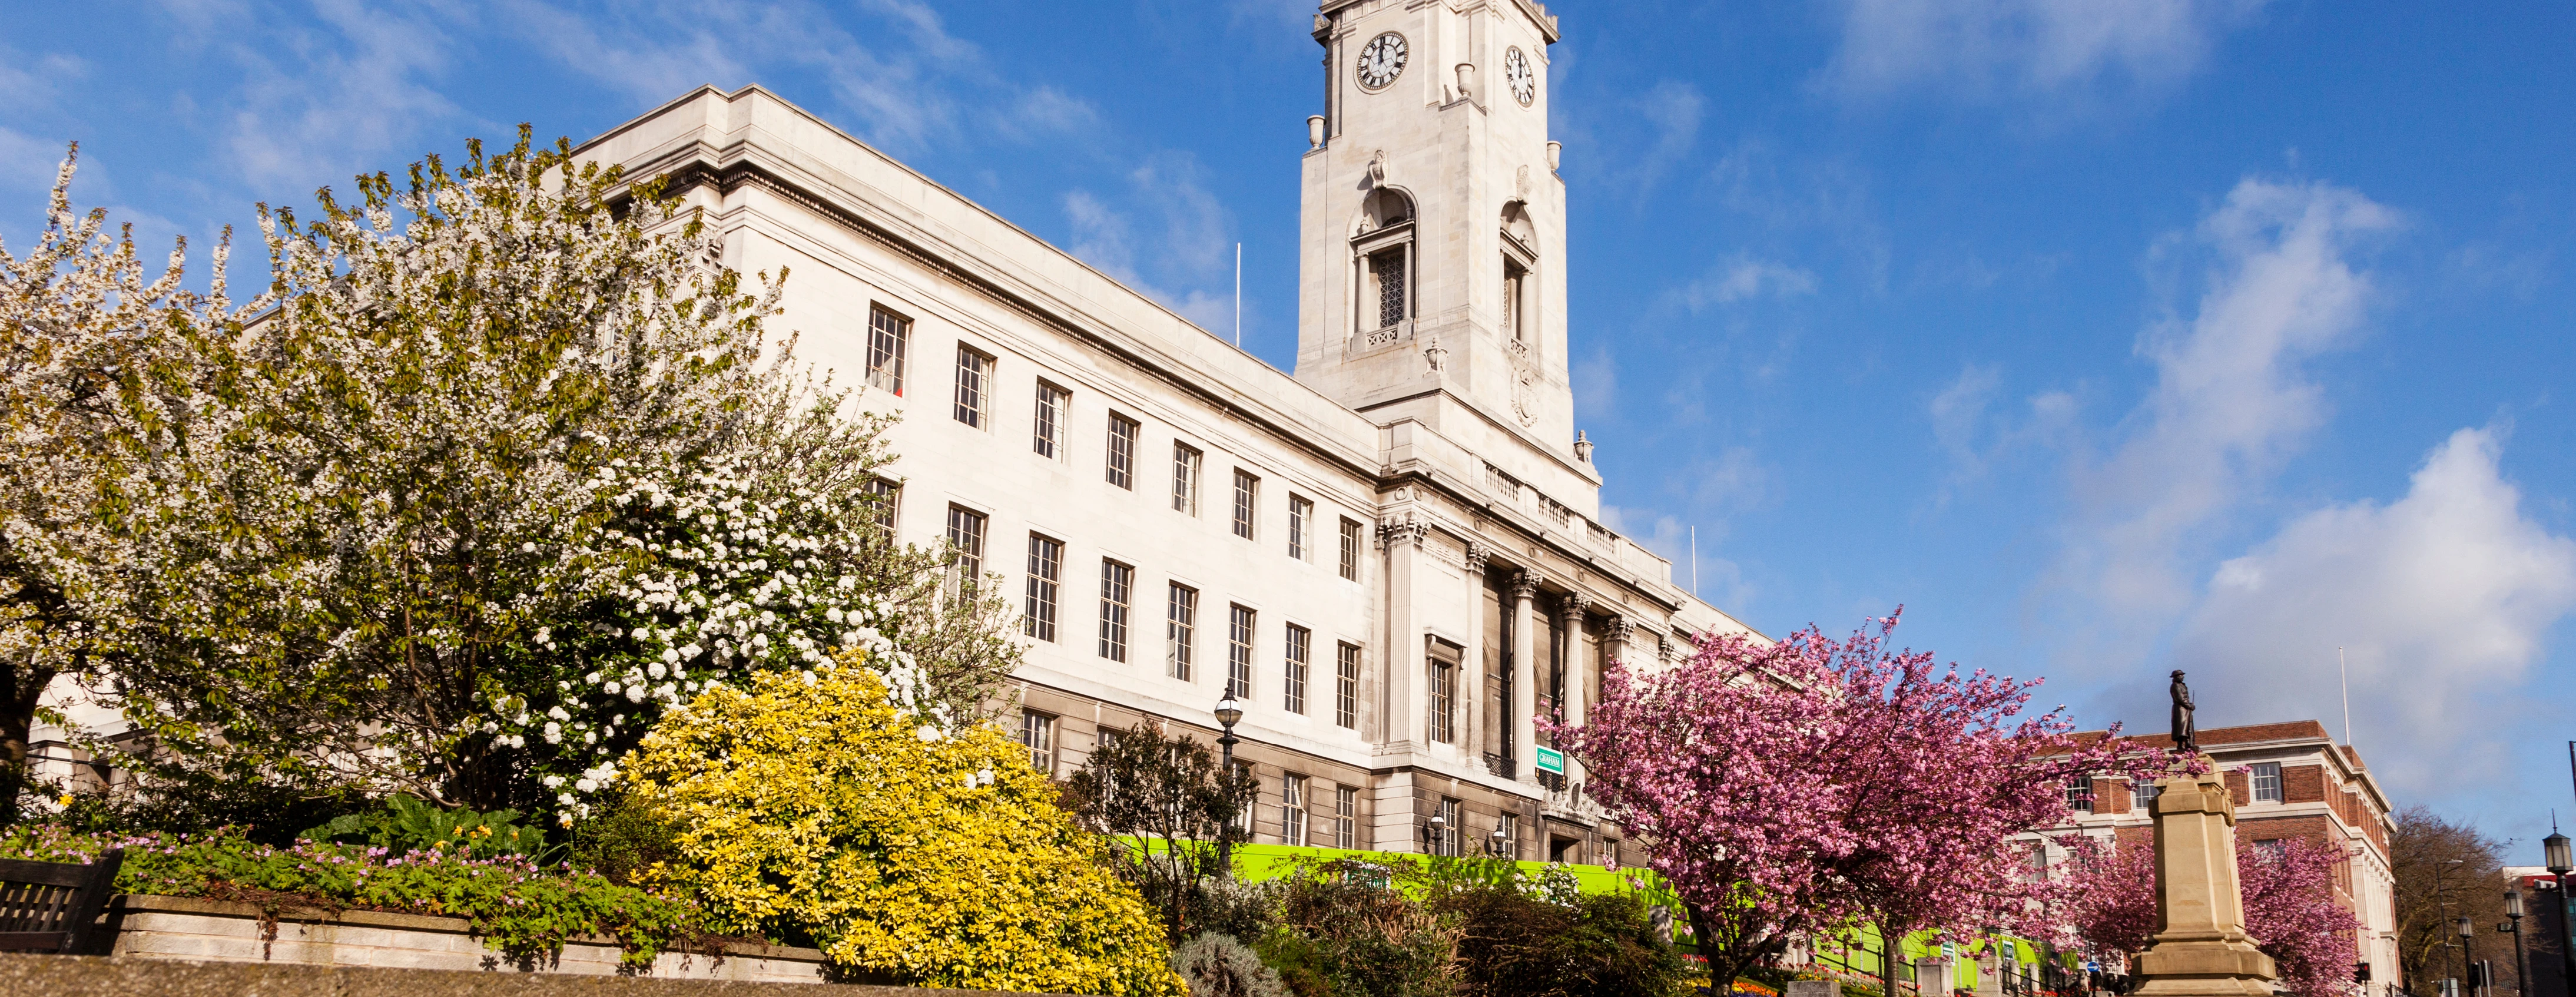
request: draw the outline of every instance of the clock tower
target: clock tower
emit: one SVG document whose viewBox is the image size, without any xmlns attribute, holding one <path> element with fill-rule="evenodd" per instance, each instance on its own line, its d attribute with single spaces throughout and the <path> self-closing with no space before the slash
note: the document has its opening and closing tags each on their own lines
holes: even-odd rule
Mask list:
<svg viewBox="0 0 2576 997">
<path fill-rule="evenodd" d="M 1557 146 L 1547 138 L 1547 46 L 1559 38 L 1556 20 L 1536 0 L 1324 0 L 1313 33 L 1324 50 L 1324 108 L 1312 119 L 1302 173 L 1299 380 L 1384 424 L 1414 418 L 1503 464 L 1527 466 L 1504 455 L 1514 450 L 1599 482 L 1575 447 L 1567 356 L 1564 186 L 1556 173 Z"/>
</svg>

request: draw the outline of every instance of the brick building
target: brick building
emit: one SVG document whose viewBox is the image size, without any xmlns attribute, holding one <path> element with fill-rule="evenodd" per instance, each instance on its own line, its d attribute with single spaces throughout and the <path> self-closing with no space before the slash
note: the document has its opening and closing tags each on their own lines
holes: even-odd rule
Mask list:
<svg viewBox="0 0 2576 997">
<path fill-rule="evenodd" d="M 2261 847 L 2266 842 L 2295 839 L 2337 848 L 2347 856 L 2338 871 L 2334 897 L 2362 923 L 2357 948 L 2371 968 L 2372 993 L 2392 992 L 2399 975 L 2389 836 L 2394 829 L 2389 801 L 2352 746 L 2337 745 L 2320 722 L 2307 720 L 2203 730 L 2198 733 L 2199 747 L 2220 767 L 2237 807 L 2239 848 Z M 2117 838 L 2121 845 L 2147 846 L 2153 821 L 2137 790 L 2123 777 L 2093 779 L 2090 803 L 2081 803 L 2071 825 L 2031 836 L 2048 862 L 2060 861 L 2065 853 L 2048 840 L 2072 833 Z M 2123 738 L 2142 747 L 2170 748 L 2173 742 L 2167 734 Z M 2078 736 L 2098 740 L 2103 731 Z"/>
</svg>

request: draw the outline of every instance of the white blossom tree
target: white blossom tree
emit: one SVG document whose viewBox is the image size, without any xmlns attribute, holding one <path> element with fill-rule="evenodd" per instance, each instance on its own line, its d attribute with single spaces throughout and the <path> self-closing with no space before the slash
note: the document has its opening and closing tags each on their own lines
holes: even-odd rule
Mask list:
<svg viewBox="0 0 2576 997">
<path fill-rule="evenodd" d="M 716 261 L 713 238 L 652 186 L 529 144 L 525 129 L 514 149 L 451 169 L 434 157 L 411 168 L 407 183 L 362 176 L 354 205 L 323 192 L 317 221 L 260 207 L 272 282 L 257 311 L 190 299 L 171 311 L 143 388 L 120 406 L 128 437 L 94 460 L 133 509 L 130 529 L 152 551 L 117 596 L 76 609 L 91 636 L 85 669 L 148 737 L 136 764 L 164 779 L 240 779 L 419 793 L 441 801 L 584 812 L 618 756 L 663 712 L 748 669 L 809 667 L 832 648 L 864 645 L 923 711 L 955 722 L 981 708 L 1018 658 L 1001 602 L 940 600 L 946 553 L 899 548 L 874 523 L 867 486 L 885 460 L 878 421 L 841 415 L 845 394 L 794 369 L 791 343 L 766 336 L 783 272 L 751 289 Z M 70 552 L 23 574 L 75 571 Z M 149 463 L 120 459 L 125 450 L 170 455 Z"/>
<path fill-rule="evenodd" d="M 150 275 L 127 227 L 110 231 L 105 209 L 75 212 L 69 194 L 78 156 L 76 144 L 61 165 L 48 202 L 47 225 L 23 258 L 0 245 L 0 825 L 13 820 L 27 771 L 29 740 L 41 697 L 58 675 L 84 669 L 97 633 L 87 615 L 96 607 L 122 603 L 127 581 L 148 570 L 149 549 L 129 526 L 139 508 L 119 486 L 133 465 L 168 459 L 141 440 L 144 422 L 165 420 L 168 412 L 144 389 L 166 331 L 194 316 L 224 316 L 223 248 L 217 250 L 211 295 L 183 291 L 185 241 L 179 240 L 160 275 Z"/>
</svg>

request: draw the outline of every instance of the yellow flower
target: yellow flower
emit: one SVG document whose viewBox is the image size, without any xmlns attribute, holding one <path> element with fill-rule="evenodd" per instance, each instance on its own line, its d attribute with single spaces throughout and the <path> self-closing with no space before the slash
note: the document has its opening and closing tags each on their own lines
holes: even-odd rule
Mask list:
<svg viewBox="0 0 2576 997">
<path fill-rule="evenodd" d="M 774 673 L 712 690 L 664 720 L 624 764 L 634 794 L 680 828 L 676 843 L 684 860 L 661 871 L 675 886 L 693 888 L 728 930 L 810 934 L 838 964 L 930 986 L 1112 995 L 1182 996 L 1160 929 L 1135 891 L 1094 859 L 1102 845 L 1054 804 L 1054 787 L 1025 763 L 1026 751 L 989 724 L 930 740 L 918 735 L 922 719 L 892 705 L 882 682 L 854 654 L 807 683 L 802 672 Z"/>
</svg>

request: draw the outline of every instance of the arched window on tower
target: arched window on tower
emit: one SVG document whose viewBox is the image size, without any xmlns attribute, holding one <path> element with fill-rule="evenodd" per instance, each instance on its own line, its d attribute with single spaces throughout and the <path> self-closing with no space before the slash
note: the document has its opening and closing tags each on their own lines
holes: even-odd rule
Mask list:
<svg viewBox="0 0 2576 997">
<path fill-rule="evenodd" d="M 1505 206 L 1501 218 L 1502 267 L 1497 327 L 1507 344 L 1516 351 L 1526 353 L 1535 337 L 1533 309 L 1534 287 L 1530 275 L 1535 265 L 1535 235 L 1525 203 L 1515 201 Z"/>
<path fill-rule="evenodd" d="M 1367 334 L 1397 329 L 1410 319 L 1413 302 L 1411 292 L 1414 273 L 1414 215 L 1412 201 L 1399 191 L 1379 186 L 1365 197 L 1352 242 L 1355 271 L 1355 326 Z"/>
</svg>

